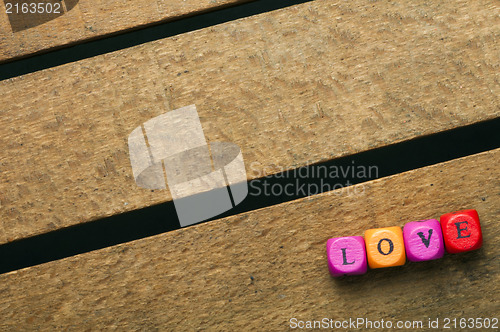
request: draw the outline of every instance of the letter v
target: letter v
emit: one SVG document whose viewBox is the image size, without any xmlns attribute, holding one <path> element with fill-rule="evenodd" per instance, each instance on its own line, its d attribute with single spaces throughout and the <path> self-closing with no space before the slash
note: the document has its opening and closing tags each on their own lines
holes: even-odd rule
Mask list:
<svg viewBox="0 0 500 332">
<path fill-rule="evenodd" d="M 423 232 L 419 232 L 417 233 L 426 247 L 427 248 L 429 247 L 431 235 L 432 235 L 433 229 L 429 229 L 429 234 L 427 240 L 424 236 Z"/>
</svg>

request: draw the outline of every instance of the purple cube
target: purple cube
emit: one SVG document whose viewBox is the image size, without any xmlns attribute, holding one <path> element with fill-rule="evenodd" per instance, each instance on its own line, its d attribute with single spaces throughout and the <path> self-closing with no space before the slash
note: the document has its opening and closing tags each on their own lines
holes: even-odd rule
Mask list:
<svg viewBox="0 0 500 332">
<path fill-rule="evenodd" d="M 438 259 L 444 256 L 445 248 L 444 241 L 440 224 L 438 220 L 434 219 L 427 220 L 415 221 L 404 224 L 403 233 L 405 247 L 408 260 L 415 262 Z"/>
<path fill-rule="evenodd" d="M 362 236 L 351 236 L 349 237 L 332 238 L 327 241 L 327 250 L 328 264 L 330 272 L 334 277 L 339 277 L 345 275 L 356 275 L 365 274 L 367 271 L 367 263 L 365 242 Z"/>
</svg>

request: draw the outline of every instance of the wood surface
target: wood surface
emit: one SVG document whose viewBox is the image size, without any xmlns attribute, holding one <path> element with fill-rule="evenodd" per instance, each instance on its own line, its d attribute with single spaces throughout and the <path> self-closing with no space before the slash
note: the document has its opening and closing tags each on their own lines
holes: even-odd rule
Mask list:
<svg viewBox="0 0 500 332">
<path fill-rule="evenodd" d="M 171 200 L 169 191 L 140 189 L 134 182 L 128 154 L 127 137 L 133 129 L 153 117 L 168 111 L 192 104 L 196 104 L 207 140 L 232 142 L 241 147 L 249 179 L 255 178 L 469 124 L 499 116 L 498 54 L 499 10 L 494 1 L 430 3 L 405 2 L 400 4 L 368 1 L 354 1 L 340 4 L 329 1 L 315 1 L 231 22 L 6 80 L 0 82 L 0 239 L 1 243 Z"/>
<path fill-rule="evenodd" d="M 5 3 L 41 3 L 59 1 L 59 0 L 40 1 L 36 0 L 5 0 L 0 2 L 0 62 L 67 45 L 81 42 L 88 39 L 99 38 L 122 31 L 136 28 L 147 25 L 193 15 L 218 8 L 245 2 L 250 0 L 158 0 L 154 1 L 136 0 L 111 0 L 103 1 L 81 0 L 64 0 L 65 8 L 73 8 L 49 21 L 40 24 L 46 15 L 34 14 L 20 14 L 15 16 L 13 26 L 6 11 Z M 19 26 L 29 26 L 39 24 L 24 30 L 15 30 Z"/>
<path fill-rule="evenodd" d="M 350 191 L 334 191 L 202 224 L 9 273 L 0 276 L 0 330 L 146 330 L 271 331 L 288 329 L 290 319 L 309 320 L 327 318 L 338 320 L 361 317 L 372 320 L 418 320 L 439 319 L 442 331 L 444 318 L 498 317 L 500 293 L 500 268 L 499 262 L 500 225 L 498 218 L 500 214 L 500 149 L 490 151 L 357 185 Z M 462 254 L 447 254 L 441 259 L 385 269 L 370 270 L 363 276 L 335 279 L 329 276 L 325 244 L 329 237 L 362 235 L 367 228 L 401 226 L 410 221 L 432 218 L 464 208 L 475 208 L 479 213 L 485 243 L 480 250 Z"/>
</svg>

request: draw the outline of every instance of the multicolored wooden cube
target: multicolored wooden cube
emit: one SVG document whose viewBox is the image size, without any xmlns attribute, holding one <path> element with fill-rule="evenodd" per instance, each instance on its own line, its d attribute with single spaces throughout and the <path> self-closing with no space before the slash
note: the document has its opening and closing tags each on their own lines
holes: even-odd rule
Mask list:
<svg viewBox="0 0 500 332">
<path fill-rule="evenodd" d="M 348 237 L 331 238 L 327 242 L 327 253 L 329 270 L 332 275 L 336 277 L 346 275 L 356 275 L 365 274 L 367 271 L 367 262 L 365 244 L 362 236 L 352 236 Z"/>
<path fill-rule="evenodd" d="M 475 250 L 481 248 L 483 240 L 481 228 L 477 211 L 472 209 L 467 210 L 463 210 L 445 214 L 440 217 L 441 226 L 443 234 L 446 250 L 449 253 L 457 253 Z"/>
<path fill-rule="evenodd" d="M 397 227 L 391 227 L 365 230 L 365 237 L 367 256 L 369 267 L 373 269 L 378 268 L 390 267 L 404 265 L 406 261 L 405 247 L 404 245 L 403 234 L 401 228 L 396 226 Z"/>
<path fill-rule="evenodd" d="M 336 277 L 346 275 L 364 274 L 367 270 L 367 264 L 371 269 L 404 265 L 407 259 L 414 262 L 438 259 L 443 257 L 445 250 L 450 253 L 459 253 L 478 249 L 483 245 L 482 233 L 477 210 L 470 209 L 445 214 L 440 217 L 440 221 L 433 219 L 409 222 L 404 227 L 402 231 L 399 226 L 365 230 L 364 241 L 362 236 L 355 236 L 334 238 L 327 240 L 327 254 L 330 273 Z"/>
<path fill-rule="evenodd" d="M 441 228 L 439 221 L 435 219 L 431 219 L 427 220 L 415 221 L 405 224 L 403 231 L 403 235 L 406 254 L 409 261 L 416 262 L 438 259 L 443 257 L 445 249 Z"/>
</svg>

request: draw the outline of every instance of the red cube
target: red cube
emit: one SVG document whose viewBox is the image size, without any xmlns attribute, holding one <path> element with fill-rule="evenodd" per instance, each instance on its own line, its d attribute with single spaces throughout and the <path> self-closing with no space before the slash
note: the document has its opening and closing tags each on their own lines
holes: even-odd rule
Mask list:
<svg viewBox="0 0 500 332">
<path fill-rule="evenodd" d="M 477 211 L 473 209 L 469 209 L 445 214 L 440 217 L 440 221 L 444 240 L 447 253 L 457 253 L 475 250 L 480 248 L 482 245 L 482 234 L 478 215 Z"/>
</svg>

